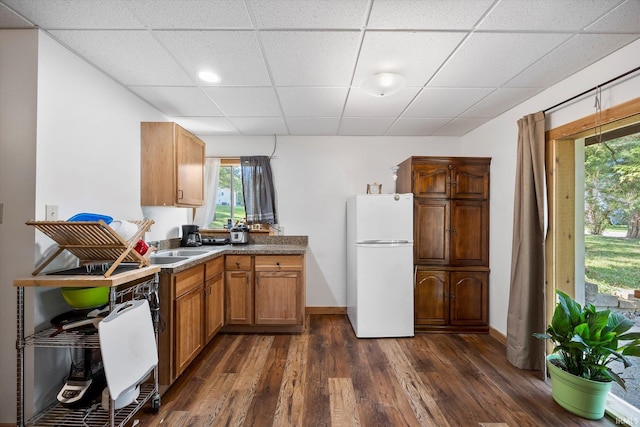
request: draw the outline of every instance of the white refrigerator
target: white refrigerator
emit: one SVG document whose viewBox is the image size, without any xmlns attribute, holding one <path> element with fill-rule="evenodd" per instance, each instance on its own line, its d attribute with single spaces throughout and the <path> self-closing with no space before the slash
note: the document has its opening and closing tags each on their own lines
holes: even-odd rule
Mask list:
<svg viewBox="0 0 640 427">
<path fill-rule="evenodd" d="M 357 194 L 347 199 L 347 313 L 357 338 L 409 337 L 414 335 L 413 246 L 413 194 Z"/>
</svg>

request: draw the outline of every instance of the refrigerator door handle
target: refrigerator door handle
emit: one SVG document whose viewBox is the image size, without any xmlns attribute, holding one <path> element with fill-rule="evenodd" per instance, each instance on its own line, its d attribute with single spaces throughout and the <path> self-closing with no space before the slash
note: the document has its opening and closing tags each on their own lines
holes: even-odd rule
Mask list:
<svg viewBox="0 0 640 427">
<path fill-rule="evenodd" d="M 408 244 L 412 243 L 408 240 L 364 240 L 356 243 L 365 245 L 372 244 Z"/>
</svg>

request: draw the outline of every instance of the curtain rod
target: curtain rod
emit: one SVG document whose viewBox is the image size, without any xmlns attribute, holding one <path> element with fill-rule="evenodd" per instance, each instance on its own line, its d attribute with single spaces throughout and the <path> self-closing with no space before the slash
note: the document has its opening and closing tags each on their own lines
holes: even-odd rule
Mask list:
<svg viewBox="0 0 640 427">
<path fill-rule="evenodd" d="M 584 95 L 601 87 L 611 83 L 628 75 L 640 70 L 640 66 L 633 69 L 622 74 L 596 86 L 585 91 L 572 97 L 567 99 L 544 110 L 543 109 L 543 114 L 550 110 L 554 109 L 562 105 L 572 101 Z"/>
</svg>

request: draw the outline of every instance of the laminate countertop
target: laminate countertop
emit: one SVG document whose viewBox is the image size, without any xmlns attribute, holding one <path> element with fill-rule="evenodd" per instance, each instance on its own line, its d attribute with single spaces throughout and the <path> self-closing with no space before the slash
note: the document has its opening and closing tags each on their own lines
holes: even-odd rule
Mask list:
<svg viewBox="0 0 640 427">
<path fill-rule="evenodd" d="M 46 287 L 80 287 L 117 286 L 137 280 L 158 273 L 177 273 L 211 260 L 226 255 L 305 255 L 307 248 L 307 236 L 274 236 L 263 243 L 252 243 L 241 245 L 203 246 L 187 248 L 177 247 L 161 250 L 151 256 L 151 266 L 113 274 L 109 277 L 98 275 L 58 275 L 43 274 L 35 276 L 14 279 L 14 286 L 20 286 L 31 287 L 35 286 Z M 194 255 L 187 257 L 177 257 L 175 262 L 154 263 L 154 258 L 164 258 L 168 252 L 174 251 L 194 252 Z"/>
<path fill-rule="evenodd" d="M 161 273 L 177 273 L 183 271 L 200 264 L 225 255 L 305 255 L 307 248 L 306 244 L 247 244 L 243 245 L 205 246 L 190 249 L 194 251 L 206 251 L 209 253 L 201 255 L 190 257 L 186 260 L 182 260 L 171 264 L 161 264 Z M 159 251 L 156 256 L 161 257 L 165 251 Z M 183 248 L 176 248 L 175 250 L 190 250 Z"/>
</svg>

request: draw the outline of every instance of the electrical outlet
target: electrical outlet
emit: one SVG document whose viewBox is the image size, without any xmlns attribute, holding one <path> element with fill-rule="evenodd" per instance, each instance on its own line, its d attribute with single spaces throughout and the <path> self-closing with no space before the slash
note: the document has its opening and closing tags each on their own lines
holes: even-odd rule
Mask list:
<svg viewBox="0 0 640 427">
<path fill-rule="evenodd" d="M 54 221 L 58 220 L 58 206 L 56 205 L 46 205 L 46 220 L 49 221 Z"/>
</svg>

